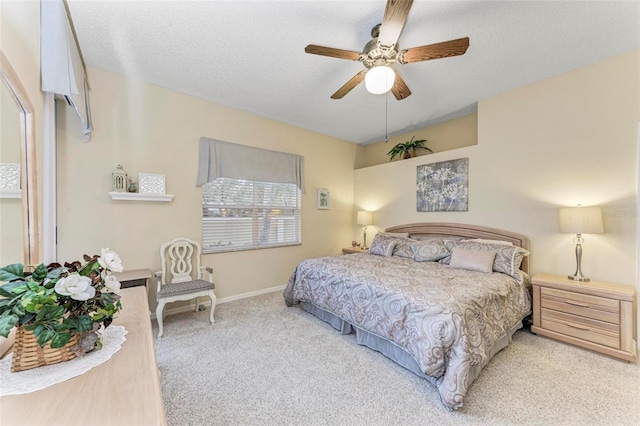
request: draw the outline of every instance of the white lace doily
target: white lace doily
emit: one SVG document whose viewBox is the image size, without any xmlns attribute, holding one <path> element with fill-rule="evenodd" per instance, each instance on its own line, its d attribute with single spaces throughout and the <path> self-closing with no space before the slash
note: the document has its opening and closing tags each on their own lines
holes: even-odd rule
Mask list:
<svg viewBox="0 0 640 426">
<path fill-rule="evenodd" d="M 127 332 L 123 326 L 116 326 L 112 325 L 104 330 L 102 337 L 103 346 L 101 350 L 94 351 L 81 357 L 77 357 L 72 360 L 51 365 L 39 367 L 19 372 L 10 373 L 12 353 L 0 361 L 0 374 L 1 378 L 0 389 L 0 395 L 6 395 L 21 394 L 33 392 L 80 375 L 110 359 L 121 347 L 126 338 Z"/>
</svg>

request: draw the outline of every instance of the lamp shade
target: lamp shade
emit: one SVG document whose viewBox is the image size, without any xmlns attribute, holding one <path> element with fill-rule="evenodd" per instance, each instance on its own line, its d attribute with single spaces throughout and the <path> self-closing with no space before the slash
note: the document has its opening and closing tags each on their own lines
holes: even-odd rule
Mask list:
<svg viewBox="0 0 640 426">
<path fill-rule="evenodd" d="M 358 211 L 357 214 L 357 224 L 360 225 L 371 225 L 372 223 L 372 212 L 368 211 Z"/>
<path fill-rule="evenodd" d="M 559 228 L 561 233 L 584 234 L 597 234 L 604 233 L 602 214 L 600 207 L 573 207 L 569 208 L 561 208 L 559 211 Z"/>
<path fill-rule="evenodd" d="M 388 92 L 392 87 L 395 81 L 395 73 L 392 68 L 385 66 L 377 66 L 370 69 L 365 76 L 365 86 L 368 92 L 375 94 L 382 94 Z"/>
</svg>

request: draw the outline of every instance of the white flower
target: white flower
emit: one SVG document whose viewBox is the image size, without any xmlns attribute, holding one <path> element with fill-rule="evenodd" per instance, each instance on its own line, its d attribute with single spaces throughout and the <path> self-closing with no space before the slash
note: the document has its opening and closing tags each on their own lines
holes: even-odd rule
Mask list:
<svg viewBox="0 0 640 426">
<path fill-rule="evenodd" d="M 109 274 L 105 277 L 104 281 L 105 291 L 108 292 L 116 293 L 116 294 L 120 292 L 121 284 L 116 278 L 116 277 L 110 274 Z"/>
<path fill-rule="evenodd" d="M 104 268 L 116 272 L 123 272 L 123 267 L 121 263 L 121 260 L 117 254 L 113 251 L 108 248 L 101 248 L 101 255 L 98 259 L 99 264 Z"/>
<path fill-rule="evenodd" d="M 87 277 L 76 274 L 72 274 L 57 281 L 54 288 L 57 293 L 64 296 L 70 296 L 73 300 L 83 301 L 87 300 L 95 296 L 95 289 L 91 284 L 91 279 Z"/>
</svg>

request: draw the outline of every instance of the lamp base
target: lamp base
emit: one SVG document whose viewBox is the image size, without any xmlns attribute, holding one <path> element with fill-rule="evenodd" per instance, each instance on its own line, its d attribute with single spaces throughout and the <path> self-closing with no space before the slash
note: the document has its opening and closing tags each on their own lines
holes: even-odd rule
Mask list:
<svg viewBox="0 0 640 426">
<path fill-rule="evenodd" d="M 588 282 L 591 280 L 587 277 L 575 275 L 569 275 L 568 278 L 575 281 L 582 282 Z"/>
</svg>

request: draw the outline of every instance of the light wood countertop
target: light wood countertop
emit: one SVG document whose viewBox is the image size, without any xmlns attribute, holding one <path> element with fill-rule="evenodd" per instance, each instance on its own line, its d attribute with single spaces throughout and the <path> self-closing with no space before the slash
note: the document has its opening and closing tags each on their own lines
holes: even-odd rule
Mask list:
<svg viewBox="0 0 640 426">
<path fill-rule="evenodd" d="M 2 426 L 21 425 L 167 425 L 165 416 L 155 353 L 155 344 L 152 334 L 146 290 L 144 287 L 134 287 L 121 290 L 123 308 L 118 314 L 113 324 L 124 326 L 127 331 L 126 340 L 119 351 L 108 361 L 79 376 L 33 393 L 0 397 L 0 422 Z"/>
</svg>

